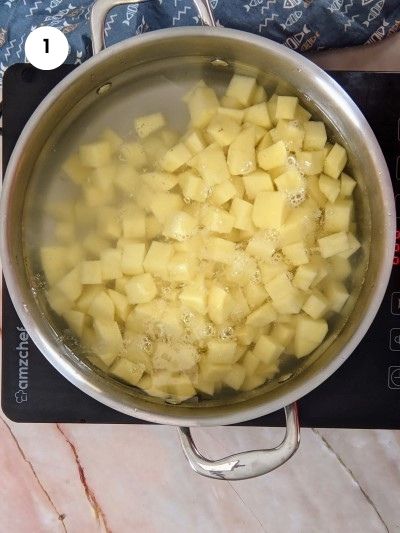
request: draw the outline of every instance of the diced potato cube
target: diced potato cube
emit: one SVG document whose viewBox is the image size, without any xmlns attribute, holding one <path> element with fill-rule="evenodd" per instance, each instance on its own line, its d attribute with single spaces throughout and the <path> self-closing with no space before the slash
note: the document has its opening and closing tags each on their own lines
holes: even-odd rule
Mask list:
<svg viewBox="0 0 400 533">
<path fill-rule="evenodd" d="M 260 228 L 274 228 L 279 229 L 284 223 L 289 211 L 289 208 L 286 196 L 283 192 L 277 191 L 264 191 L 257 194 L 254 202 L 253 213 L 253 221 L 255 225 Z"/>
<path fill-rule="evenodd" d="M 235 139 L 231 144 L 228 150 L 227 161 L 228 168 L 230 173 L 235 176 L 248 174 L 256 170 L 256 157 L 255 146 L 256 142 L 255 137 L 255 129 L 253 126 L 242 130 L 240 134 Z"/>
<path fill-rule="evenodd" d="M 128 281 L 125 288 L 129 303 L 134 304 L 139 304 L 149 302 L 154 299 L 157 294 L 157 288 L 154 282 L 153 276 L 149 273 L 145 273 L 137 276 L 132 277 L 130 281 Z"/>
<path fill-rule="evenodd" d="M 255 328 L 261 328 L 266 326 L 275 321 L 277 317 L 277 313 L 270 302 L 264 304 L 260 307 L 248 315 L 246 321 L 246 325 Z"/>
<path fill-rule="evenodd" d="M 243 177 L 243 181 L 245 188 L 246 194 L 249 200 L 254 200 L 256 196 L 259 192 L 266 191 L 274 191 L 273 183 L 269 174 L 261 170 L 257 170 Z"/>
<path fill-rule="evenodd" d="M 120 135 L 118 135 L 115 131 L 110 128 L 105 128 L 101 134 L 101 138 L 109 143 L 111 147 L 113 152 L 117 152 L 119 148 L 123 142 L 123 140 Z"/>
<path fill-rule="evenodd" d="M 196 364 L 198 355 L 196 349 L 192 346 L 181 344 L 179 343 L 172 345 L 168 343 L 160 341 L 156 343 L 154 354 L 152 360 L 154 368 L 160 370 L 169 370 L 173 372 L 192 369 L 191 368 Z"/>
<path fill-rule="evenodd" d="M 122 273 L 128 275 L 135 275 L 143 273 L 143 263 L 146 251 L 144 243 L 130 243 L 123 246 L 122 250 L 121 267 Z"/>
<path fill-rule="evenodd" d="M 297 266 L 307 264 L 309 260 L 308 252 L 304 242 L 294 243 L 283 247 L 282 251 L 285 257 L 292 265 Z"/>
<path fill-rule="evenodd" d="M 252 351 L 247 351 L 243 358 L 242 364 L 245 370 L 246 374 L 246 376 L 253 376 L 255 373 L 260 364 L 260 360 L 256 357 Z"/>
<path fill-rule="evenodd" d="M 49 286 L 53 285 L 63 277 L 68 272 L 68 265 L 66 257 L 66 249 L 61 246 L 43 246 L 40 250 L 40 256 L 43 270 Z"/>
<path fill-rule="evenodd" d="M 356 252 L 361 246 L 360 242 L 357 239 L 352 233 L 350 233 L 346 236 L 348 236 L 348 242 L 349 246 L 348 249 L 340 253 L 340 256 L 346 259 L 348 258 Z"/>
<path fill-rule="evenodd" d="M 102 250 L 100 258 L 101 263 L 102 277 L 104 281 L 112 280 L 120 278 L 123 274 L 121 269 L 122 253 L 120 249 L 111 249 Z"/>
<path fill-rule="evenodd" d="M 55 286 L 50 289 L 50 290 L 46 292 L 47 301 L 51 309 L 57 313 L 58 315 L 62 315 L 67 312 L 70 311 L 73 306 L 73 302 L 61 291 Z"/>
<path fill-rule="evenodd" d="M 192 158 L 192 154 L 186 146 L 182 143 L 178 143 L 178 144 L 168 150 L 161 160 L 160 165 L 165 171 L 170 172 L 174 172 L 180 168 L 185 164 Z"/>
<path fill-rule="evenodd" d="M 277 99 L 275 116 L 277 120 L 282 119 L 286 119 L 290 120 L 294 119 L 298 102 L 298 98 L 290 96 L 278 96 Z"/>
<path fill-rule="evenodd" d="M 145 365 L 141 363 L 135 363 L 123 357 L 116 360 L 112 365 L 110 369 L 110 373 L 120 379 L 132 385 L 137 385 L 139 382 L 145 370 Z"/>
<path fill-rule="evenodd" d="M 98 212 L 97 222 L 98 234 L 102 237 L 113 240 L 117 239 L 121 236 L 122 230 L 121 223 L 119 218 L 117 209 L 112 207 L 105 207 Z"/>
<path fill-rule="evenodd" d="M 201 215 L 201 223 L 210 231 L 218 233 L 229 233 L 232 229 L 235 219 L 233 215 L 228 213 L 223 209 L 221 209 L 214 207 L 205 207 Z"/>
<path fill-rule="evenodd" d="M 145 222 L 146 230 L 146 234 L 145 236 L 147 240 L 152 240 L 156 237 L 160 235 L 162 230 L 162 226 L 155 216 L 151 215 L 149 215 L 148 217 L 147 215 Z"/>
<path fill-rule="evenodd" d="M 63 317 L 67 323 L 70 329 L 73 333 L 79 337 L 81 337 L 83 332 L 84 327 L 86 322 L 86 315 L 79 311 L 74 310 L 71 310 L 64 312 Z"/>
<path fill-rule="evenodd" d="M 311 318 L 316 319 L 322 318 L 328 310 L 329 306 L 328 300 L 318 290 L 314 290 L 312 294 L 308 297 L 304 304 L 302 308 L 303 311 L 308 314 Z"/>
<path fill-rule="evenodd" d="M 300 291 L 292 285 L 286 273 L 282 273 L 277 276 L 265 284 L 266 289 L 273 302 L 274 307 L 280 314 L 295 314 L 299 313 L 304 301 L 304 299 Z"/>
<path fill-rule="evenodd" d="M 155 193 L 150 205 L 152 211 L 154 215 L 161 224 L 165 223 L 166 220 L 177 211 L 181 210 L 184 205 L 183 201 L 180 195 L 178 194 L 166 192 Z"/>
<path fill-rule="evenodd" d="M 129 304 L 126 296 L 112 289 L 107 289 L 107 293 L 113 303 L 115 307 L 116 318 L 121 321 L 125 322 L 128 315 L 129 309 Z"/>
<path fill-rule="evenodd" d="M 180 241 L 185 240 L 190 237 L 194 234 L 197 228 L 197 220 L 193 217 L 184 211 L 178 211 L 171 216 L 167 221 L 164 227 L 162 234 L 167 237 L 173 239 Z"/>
<path fill-rule="evenodd" d="M 337 255 L 332 257 L 328 260 L 330 267 L 330 275 L 335 279 L 339 281 L 343 281 L 351 275 L 352 267 L 348 259 L 340 256 L 342 255 Z"/>
<path fill-rule="evenodd" d="M 284 141 L 279 141 L 262 150 L 258 151 L 257 157 L 259 166 L 263 169 L 268 171 L 277 167 L 283 166 L 287 164 L 287 152 Z"/>
<path fill-rule="evenodd" d="M 222 324 L 226 322 L 233 308 L 234 302 L 231 296 L 222 288 L 214 284 L 209 290 L 208 297 L 208 314 L 211 320 L 216 324 Z"/>
<path fill-rule="evenodd" d="M 211 363 L 220 364 L 233 364 L 237 362 L 238 356 L 236 349 L 237 345 L 236 342 L 230 341 L 231 342 L 225 341 L 212 340 L 207 343 L 208 352 L 207 353 L 207 358 Z"/>
<path fill-rule="evenodd" d="M 325 160 L 323 169 L 324 173 L 331 177 L 336 179 L 339 177 L 347 163 L 347 155 L 346 151 L 342 146 L 336 143 L 330 151 Z"/>
<path fill-rule="evenodd" d="M 80 158 L 78 154 L 73 154 L 62 164 L 62 169 L 67 175 L 74 183 L 79 184 L 83 183 L 87 178 L 92 169 L 83 165 Z"/>
<path fill-rule="evenodd" d="M 206 143 L 202 134 L 200 130 L 194 130 L 184 137 L 184 143 L 189 150 L 194 155 L 200 152 L 206 148 Z"/>
<path fill-rule="evenodd" d="M 226 96 L 229 97 L 234 98 L 239 101 L 241 105 L 248 106 L 251 102 L 257 87 L 256 79 L 251 77 L 235 74 L 232 78 L 230 82 L 226 91 Z"/>
<path fill-rule="evenodd" d="M 346 197 L 351 196 L 355 187 L 356 187 L 357 183 L 355 180 L 346 174 L 342 172 L 340 179 L 340 192 L 341 196 Z"/>
<path fill-rule="evenodd" d="M 170 147 L 170 146 L 167 147 L 160 135 L 154 134 L 142 140 L 142 146 L 146 156 L 148 162 L 158 161 L 162 160 L 165 155 Z M 159 162 L 157 166 L 160 166 Z"/>
<path fill-rule="evenodd" d="M 318 243 L 321 255 L 323 258 L 327 258 L 348 250 L 350 246 L 348 235 L 344 232 L 338 232 L 322 238 L 318 239 Z"/>
<path fill-rule="evenodd" d="M 322 193 L 326 196 L 330 203 L 334 203 L 338 196 L 340 192 L 340 182 L 324 174 L 321 174 L 319 180 L 319 188 Z"/>
<path fill-rule="evenodd" d="M 216 206 L 220 206 L 222 205 L 234 197 L 237 193 L 235 186 L 232 182 L 227 180 L 220 184 L 216 185 L 213 189 L 212 193 L 209 198 L 210 203 Z"/>
<path fill-rule="evenodd" d="M 101 167 L 107 165 L 110 161 L 112 153 L 111 147 L 109 143 L 105 141 L 100 141 L 82 145 L 79 148 L 79 154 L 82 165 L 88 167 Z"/>
<path fill-rule="evenodd" d="M 320 345 L 328 332 L 328 326 L 326 321 L 322 319 L 315 320 L 304 315 L 299 315 L 296 322 L 296 326 L 294 342 L 294 353 L 297 358 L 301 358 L 308 355 Z"/>
<path fill-rule="evenodd" d="M 88 308 L 87 313 L 94 318 L 97 319 L 112 321 L 114 320 L 115 308 L 113 301 L 107 293 L 103 289 L 103 291 L 97 293 L 92 300 Z"/>
<path fill-rule="evenodd" d="M 206 86 L 204 87 L 197 87 L 188 98 L 187 102 L 191 119 L 192 127 L 201 129 L 206 127 L 216 112 L 219 106 L 219 102 L 214 90 Z"/>
<path fill-rule="evenodd" d="M 327 139 L 327 135 L 324 123 L 323 122 L 309 121 L 305 122 L 303 126 L 305 131 L 304 141 L 303 144 L 304 150 L 322 150 L 326 143 Z"/>
<path fill-rule="evenodd" d="M 275 251 L 275 245 L 273 241 L 263 232 L 258 232 L 250 239 L 245 251 L 250 255 L 262 261 L 268 261 L 271 257 Z"/>
<path fill-rule="evenodd" d="M 278 95 L 277 94 L 273 94 L 270 99 L 267 103 L 270 117 L 273 124 L 273 125 L 277 125 L 278 120 L 276 117 L 276 112 Z"/>
<path fill-rule="evenodd" d="M 258 339 L 253 351 L 254 355 L 263 363 L 267 365 L 274 364 L 277 362 L 284 349 L 284 347 L 271 337 L 266 335 L 261 335 Z"/>
<path fill-rule="evenodd" d="M 249 122 L 262 127 L 268 129 L 272 128 L 272 123 L 271 119 L 269 115 L 268 106 L 266 102 L 262 102 L 249 107 L 245 110 L 244 117 L 244 122 Z"/>
<path fill-rule="evenodd" d="M 298 104 L 296 110 L 295 114 L 294 119 L 300 122 L 301 123 L 307 122 L 311 117 L 311 113 L 308 112 L 305 108 Z"/>
<path fill-rule="evenodd" d="M 186 171 L 179 176 L 179 183 L 182 190 L 182 193 L 185 198 L 199 202 L 203 202 L 207 199 L 208 189 L 203 180 L 190 171 Z"/>
<path fill-rule="evenodd" d="M 102 276 L 101 261 L 83 261 L 81 264 L 80 280 L 82 284 L 87 285 L 91 285 L 98 284 L 102 283 Z"/>
<path fill-rule="evenodd" d="M 236 121 L 239 125 L 243 122 L 245 111 L 241 109 L 230 108 L 226 107 L 219 107 L 217 113 L 222 116 L 229 117 Z"/>
<path fill-rule="evenodd" d="M 243 366 L 238 364 L 234 364 L 228 372 L 223 378 L 223 383 L 231 388 L 235 390 L 239 390 L 243 383 L 246 376 L 246 372 Z"/>
<path fill-rule="evenodd" d="M 122 214 L 122 233 L 125 238 L 134 239 L 144 239 L 146 235 L 146 218 L 144 212 L 138 209 L 136 210 L 130 210 Z"/>
<path fill-rule="evenodd" d="M 273 279 L 278 275 L 286 272 L 287 273 L 289 269 L 287 264 L 283 261 L 283 257 L 281 261 L 275 261 L 272 263 L 264 264 L 260 264 L 260 269 L 261 273 L 262 281 L 264 285 Z"/>
<path fill-rule="evenodd" d="M 316 255 L 313 255 L 310 259 L 310 265 L 317 270 L 317 275 L 311 285 L 311 288 L 314 288 L 327 276 L 328 272 L 328 262 L 324 260 L 325 259 L 320 256 Z"/>
<path fill-rule="evenodd" d="M 257 284 L 250 282 L 245 288 L 246 299 L 249 305 L 252 310 L 264 303 L 268 296 L 268 295 L 265 289 L 261 284 Z"/>
<path fill-rule="evenodd" d="M 98 257 L 100 256 L 101 252 L 109 247 L 109 243 L 104 239 L 100 237 L 97 233 L 89 233 L 83 241 L 83 246 L 86 251 L 93 256 Z"/>
<path fill-rule="evenodd" d="M 284 142 L 287 150 L 292 151 L 300 150 L 303 146 L 303 142 L 305 133 L 303 126 L 296 121 L 279 120 L 273 134 L 274 142 L 276 142 L 280 140 Z"/>
<path fill-rule="evenodd" d="M 230 176 L 227 165 L 225 155 L 221 147 L 216 143 L 210 145 L 204 150 L 196 155 L 188 162 L 189 166 L 195 168 L 208 186 L 212 186 L 230 179 Z"/>
<path fill-rule="evenodd" d="M 301 151 L 296 153 L 296 157 L 299 170 L 308 176 L 318 174 L 322 172 L 324 167 L 324 163 L 325 155 L 323 150 L 319 151 Z"/>
<path fill-rule="evenodd" d="M 276 178 L 274 182 L 278 190 L 287 194 L 293 194 L 298 193 L 304 190 L 305 184 L 304 180 L 298 170 L 294 168 L 291 168 Z"/>
<path fill-rule="evenodd" d="M 296 272 L 292 282 L 293 286 L 304 291 L 307 291 L 313 282 L 317 278 L 318 270 L 314 266 L 309 264 L 301 265 L 296 269 Z"/>
<path fill-rule="evenodd" d="M 177 185 L 178 181 L 178 177 L 175 175 L 170 173 L 153 171 L 142 174 L 142 180 L 155 190 L 158 191 L 167 191 L 173 188 Z"/>
<path fill-rule="evenodd" d="M 294 336 L 294 329 L 290 325 L 283 323 L 276 323 L 273 327 L 271 332 L 271 336 L 276 342 L 285 347 L 287 347 L 292 340 Z"/>
<path fill-rule="evenodd" d="M 220 100 L 220 104 L 225 108 L 235 109 L 238 110 L 242 110 L 245 106 L 239 102 L 236 98 L 224 95 Z"/>
<path fill-rule="evenodd" d="M 120 330 L 117 323 L 115 321 L 111 322 L 109 320 L 95 319 L 93 325 L 97 341 L 97 354 L 108 366 L 111 365 L 114 360 L 123 347 L 123 341 Z"/>
<path fill-rule="evenodd" d="M 164 117 L 162 113 L 155 113 L 139 117 L 134 120 L 134 126 L 137 134 L 141 139 L 146 137 L 165 126 L 166 122 Z"/>
<path fill-rule="evenodd" d="M 147 163 L 147 157 L 146 152 L 144 148 L 140 143 L 136 142 L 127 142 L 122 144 L 119 148 L 119 154 L 121 159 L 128 162 L 135 169 L 140 169 L 144 167 Z"/>
<path fill-rule="evenodd" d="M 222 115 L 218 113 L 213 117 L 208 125 L 206 130 L 211 139 L 222 147 L 230 145 L 240 132 L 240 126 L 237 121 L 230 117 Z"/>
<path fill-rule="evenodd" d="M 257 85 L 253 95 L 252 104 L 257 104 L 266 101 L 268 97 L 265 89 L 263 86 Z"/>
<path fill-rule="evenodd" d="M 250 203 L 238 198 L 233 198 L 230 210 L 230 214 L 234 217 L 233 227 L 243 230 L 251 231 L 253 227 L 252 218 L 253 205 Z"/>
<path fill-rule="evenodd" d="M 82 285 L 80 277 L 80 266 L 76 266 L 60 280 L 58 282 L 56 286 L 59 291 L 67 298 L 71 301 L 76 301 L 79 297 L 82 291 Z"/>
<path fill-rule="evenodd" d="M 75 304 L 76 309 L 84 313 L 87 313 L 89 307 L 95 296 L 103 290 L 103 285 L 90 285 L 83 288 L 81 295 L 78 299 Z"/>
<path fill-rule="evenodd" d="M 207 294 L 206 287 L 204 281 L 205 280 L 199 277 L 191 283 L 187 284 L 182 290 L 179 296 L 179 300 L 186 306 L 195 311 L 203 315 L 207 312 Z"/>
<path fill-rule="evenodd" d="M 338 200 L 333 204 L 327 204 L 324 211 L 324 230 L 328 233 L 334 233 L 342 231 L 348 231 L 352 217 L 353 209 L 353 202 L 350 200 Z"/>
<path fill-rule="evenodd" d="M 154 274 L 158 274 L 163 271 L 170 260 L 174 252 L 173 246 L 170 244 L 153 241 L 151 244 L 149 249 L 143 262 L 144 271 Z"/>
<path fill-rule="evenodd" d="M 334 311 L 340 313 L 345 303 L 349 297 L 349 294 L 344 284 L 338 281 L 334 280 L 330 280 L 325 282 L 324 289 L 324 293 L 329 303 L 330 308 Z"/>
<path fill-rule="evenodd" d="M 204 247 L 202 251 L 203 258 L 210 261 L 214 261 L 223 263 L 228 264 L 232 262 L 235 249 L 235 243 L 228 240 L 217 237 L 209 237 L 206 241 Z"/>
<path fill-rule="evenodd" d="M 197 270 L 197 264 L 196 260 L 193 255 L 186 253 L 182 252 L 180 253 L 176 253 L 170 260 L 167 266 L 168 272 L 169 277 L 171 281 L 178 282 L 185 282 L 189 281 L 194 278 Z"/>
</svg>

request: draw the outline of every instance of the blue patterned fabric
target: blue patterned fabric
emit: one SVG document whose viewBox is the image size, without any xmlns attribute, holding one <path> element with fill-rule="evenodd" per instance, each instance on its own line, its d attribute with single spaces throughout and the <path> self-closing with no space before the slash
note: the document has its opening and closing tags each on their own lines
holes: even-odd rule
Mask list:
<svg viewBox="0 0 400 533">
<path fill-rule="evenodd" d="M 211 0 L 211 4 L 218 25 L 245 30 L 268 37 L 300 52 L 363 44 L 371 44 L 386 38 L 400 29 L 400 0 Z M 79 64 L 89 57 L 91 48 L 88 22 L 92 0 L 0 0 L 0 82 L 6 67 L 16 62 L 25 62 L 24 43 L 29 32 L 42 24 L 59 28 L 67 35 L 72 49 L 66 62 Z M 192 0 L 150 0 L 144 3 L 120 6 L 110 12 L 105 29 L 107 45 L 113 44 L 131 36 L 157 29 L 175 26 L 199 25 L 200 21 Z"/>
</svg>

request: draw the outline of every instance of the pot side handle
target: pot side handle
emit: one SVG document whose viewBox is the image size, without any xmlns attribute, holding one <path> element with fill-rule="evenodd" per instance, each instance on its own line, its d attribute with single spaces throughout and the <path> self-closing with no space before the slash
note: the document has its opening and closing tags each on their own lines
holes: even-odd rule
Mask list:
<svg viewBox="0 0 400 533">
<path fill-rule="evenodd" d="M 288 461 L 298 448 L 300 440 L 300 433 L 297 403 L 293 403 L 284 408 L 286 420 L 286 433 L 283 441 L 276 448 L 242 452 L 214 461 L 206 458 L 198 452 L 191 435 L 190 427 L 179 427 L 178 429 L 183 450 L 193 470 L 199 474 L 216 479 L 235 481 L 253 478 L 270 472 Z"/>
<path fill-rule="evenodd" d="M 92 7 L 90 19 L 90 26 L 91 30 L 93 55 L 95 55 L 105 48 L 104 35 L 104 29 L 106 17 L 109 11 L 118 5 L 139 3 L 151 0 L 96 0 Z M 193 0 L 194 3 L 199 14 L 200 19 L 203 25 L 214 27 L 216 26 L 215 21 L 209 0 Z"/>
</svg>

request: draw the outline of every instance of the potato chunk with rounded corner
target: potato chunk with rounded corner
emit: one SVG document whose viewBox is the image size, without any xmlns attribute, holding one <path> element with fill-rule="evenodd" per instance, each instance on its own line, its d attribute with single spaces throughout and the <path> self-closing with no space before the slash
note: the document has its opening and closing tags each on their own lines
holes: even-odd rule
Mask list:
<svg viewBox="0 0 400 533">
<path fill-rule="evenodd" d="M 149 302 L 154 299 L 157 294 L 157 288 L 154 282 L 153 276 L 149 273 L 145 273 L 140 275 L 132 277 L 127 283 L 125 289 L 128 299 L 131 304 L 138 304 L 145 303 Z"/>
<path fill-rule="evenodd" d="M 259 166 L 264 170 L 268 171 L 269 170 L 286 165 L 287 163 L 287 151 L 285 145 L 283 141 L 279 141 L 262 150 L 258 151 L 257 158 Z"/>
<path fill-rule="evenodd" d="M 158 112 L 136 118 L 134 121 L 134 125 L 137 135 L 142 139 L 159 130 L 166 125 L 165 117 L 162 113 Z"/>
</svg>

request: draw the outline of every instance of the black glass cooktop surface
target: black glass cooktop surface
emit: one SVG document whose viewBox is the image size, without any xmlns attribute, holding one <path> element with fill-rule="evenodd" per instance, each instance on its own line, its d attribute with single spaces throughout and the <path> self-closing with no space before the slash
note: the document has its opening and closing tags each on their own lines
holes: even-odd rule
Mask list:
<svg viewBox="0 0 400 533">
<path fill-rule="evenodd" d="M 351 356 L 332 377 L 315 390 L 299 401 L 301 424 L 310 427 L 375 428 L 400 429 L 400 251 L 398 242 L 390 283 L 378 315 L 366 336 Z M 52 367 L 29 339 L 22 327 L 11 302 L 6 288 L 3 288 L 2 385 L 2 409 L 10 419 L 22 422 L 145 423 L 140 420 L 128 417 L 102 405 L 73 386 Z M 400 90 L 400 73 L 340 72 L 331 72 L 332 76 L 339 82 L 361 108 L 380 142 L 391 173 L 397 204 L 400 197 L 400 99 L 396 97 Z M 6 71 L 3 90 L 3 169 L 5 169 L 14 146 L 26 122 L 45 95 L 75 67 L 65 65 L 54 71 L 39 71 L 27 65 L 15 65 Z M 282 411 L 245 423 L 256 426 L 279 426 L 285 422 Z"/>
</svg>

